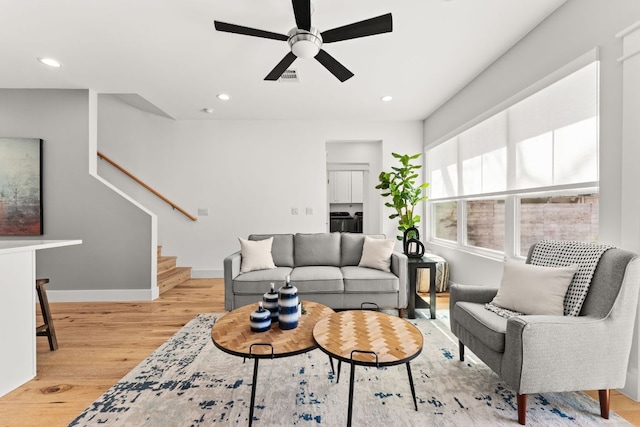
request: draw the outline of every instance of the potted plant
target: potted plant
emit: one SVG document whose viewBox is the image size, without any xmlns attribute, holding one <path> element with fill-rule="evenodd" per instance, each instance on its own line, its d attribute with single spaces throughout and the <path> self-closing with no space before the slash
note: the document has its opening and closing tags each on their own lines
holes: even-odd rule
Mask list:
<svg viewBox="0 0 640 427">
<path fill-rule="evenodd" d="M 418 159 L 421 155 L 420 153 L 411 156 L 392 153 L 393 157 L 399 160 L 401 167 L 393 167 L 391 172 L 381 172 L 379 176 L 380 183 L 374 188 L 385 191 L 380 195 L 383 197 L 390 197 L 391 201 L 385 203 L 385 206 L 392 208 L 396 211 L 388 217 L 391 219 L 399 218 L 398 230 L 403 234 L 397 240 L 403 240 L 405 232 L 412 228 L 417 228 L 421 219 L 420 215 L 414 215 L 414 209 L 419 203 L 427 199 L 427 196 L 422 195 L 422 190 L 428 187 L 429 183 L 423 183 L 416 186 L 416 180 L 419 175 L 416 171 L 423 166 L 410 163 L 414 160 Z"/>
</svg>

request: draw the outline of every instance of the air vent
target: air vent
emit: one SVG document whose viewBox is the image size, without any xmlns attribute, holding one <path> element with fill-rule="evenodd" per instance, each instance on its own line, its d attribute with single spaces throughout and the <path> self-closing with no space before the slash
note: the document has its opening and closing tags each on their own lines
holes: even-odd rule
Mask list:
<svg viewBox="0 0 640 427">
<path fill-rule="evenodd" d="M 299 82 L 298 74 L 296 69 L 288 69 L 283 72 L 278 81 L 281 82 L 290 82 L 295 83 Z"/>
</svg>

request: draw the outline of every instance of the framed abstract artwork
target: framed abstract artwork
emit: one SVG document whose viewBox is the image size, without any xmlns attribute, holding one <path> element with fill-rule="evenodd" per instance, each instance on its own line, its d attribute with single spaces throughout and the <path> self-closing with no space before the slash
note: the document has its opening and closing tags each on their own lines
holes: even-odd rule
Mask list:
<svg viewBox="0 0 640 427">
<path fill-rule="evenodd" d="M 42 140 L 35 138 L 6 138 L 0 137 L 0 236 L 30 236 L 43 234 L 42 185 Z"/>
</svg>

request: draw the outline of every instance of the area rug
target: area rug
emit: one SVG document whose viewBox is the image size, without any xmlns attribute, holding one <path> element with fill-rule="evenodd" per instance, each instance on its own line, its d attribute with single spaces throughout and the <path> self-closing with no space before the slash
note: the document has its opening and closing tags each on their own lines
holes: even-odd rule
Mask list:
<svg viewBox="0 0 640 427">
<path fill-rule="evenodd" d="M 253 362 L 221 352 L 211 343 L 210 332 L 216 315 L 201 313 L 79 415 L 69 426 L 173 426 L 248 425 Z M 446 318 L 410 320 L 424 333 L 424 351 L 411 363 L 418 403 L 418 412 L 414 408 L 405 365 L 380 369 L 356 367 L 353 426 L 517 426 L 516 396 L 497 376 L 471 353 L 467 351 L 465 362 L 459 362 L 457 354 L 457 342 L 449 331 Z M 327 356 L 319 350 L 287 358 L 260 361 L 253 426 L 346 426 L 350 366 L 343 364 L 340 382 L 336 383 Z M 599 418 L 599 403 L 582 392 L 530 395 L 527 413 L 527 426 L 631 426 L 623 419 L 612 412 L 610 420 Z"/>
</svg>

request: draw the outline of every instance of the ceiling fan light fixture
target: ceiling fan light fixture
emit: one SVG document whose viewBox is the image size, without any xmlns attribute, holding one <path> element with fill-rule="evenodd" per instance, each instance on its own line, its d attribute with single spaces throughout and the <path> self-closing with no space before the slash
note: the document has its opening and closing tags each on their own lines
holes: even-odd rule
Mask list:
<svg viewBox="0 0 640 427">
<path fill-rule="evenodd" d="M 288 42 L 291 50 L 294 55 L 299 58 L 312 58 L 316 56 L 322 47 L 322 38 L 318 30 L 312 27 L 311 26 L 310 31 L 301 30 L 297 28 L 292 29 L 289 33 L 289 37 Z"/>
</svg>

